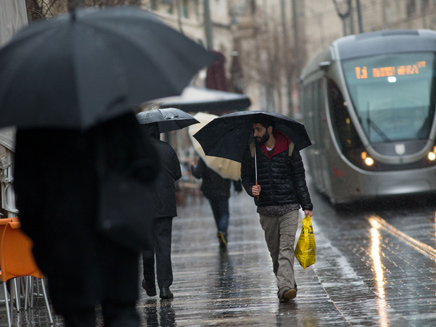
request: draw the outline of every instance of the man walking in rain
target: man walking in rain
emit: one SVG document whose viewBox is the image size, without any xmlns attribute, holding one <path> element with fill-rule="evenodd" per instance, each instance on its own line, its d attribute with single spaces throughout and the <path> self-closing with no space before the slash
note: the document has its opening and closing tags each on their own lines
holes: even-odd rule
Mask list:
<svg viewBox="0 0 436 327">
<path fill-rule="evenodd" d="M 298 225 L 300 206 L 304 211 L 305 215 L 312 215 L 313 207 L 306 183 L 304 165 L 300 154 L 291 141 L 284 133 L 274 128 L 274 123 L 266 118 L 259 118 L 253 122 L 254 137 L 256 141 L 247 148 L 241 164 L 241 173 L 242 183 L 247 193 L 255 198 L 255 202 L 260 218 L 260 222 L 265 234 L 265 238 L 273 263 L 273 271 L 277 278 L 278 290 L 278 296 L 281 302 L 287 302 L 297 296 L 297 285 L 294 274 L 294 249 L 295 237 Z"/>
<path fill-rule="evenodd" d="M 154 188 L 155 192 L 153 201 L 157 204 L 154 215 L 153 230 L 153 251 L 145 251 L 142 253 L 143 259 L 143 278 L 142 285 L 148 296 L 156 296 L 155 270 L 156 265 L 157 280 L 160 292 L 159 296 L 163 299 L 168 299 L 173 298 L 173 294 L 170 290 L 173 280 L 172 264 L 171 259 L 172 225 L 173 217 L 177 216 L 175 185 L 174 182 L 181 178 L 181 172 L 180 163 L 176 153 L 172 147 L 167 143 L 159 140 L 160 135 L 157 123 L 141 125 L 147 135 L 150 136 L 150 141 L 156 150 L 162 165 L 161 169 L 154 182 Z"/>
<path fill-rule="evenodd" d="M 204 196 L 209 200 L 217 228 L 217 236 L 221 249 L 226 250 L 228 241 L 227 236 L 230 216 L 229 209 L 229 200 L 231 192 L 231 180 L 223 178 L 217 173 L 211 169 L 207 167 L 204 161 L 200 158 L 197 164 L 191 163 L 191 170 L 194 177 L 198 179 L 202 179 L 201 192 L 202 190 Z M 242 192 L 242 187 L 240 181 L 232 181 L 236 192 Z"/>
</svg>

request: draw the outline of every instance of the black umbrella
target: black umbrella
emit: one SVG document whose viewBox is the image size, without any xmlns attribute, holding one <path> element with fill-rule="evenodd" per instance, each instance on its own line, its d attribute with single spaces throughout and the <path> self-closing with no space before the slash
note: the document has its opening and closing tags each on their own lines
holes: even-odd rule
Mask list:
<svg viewBox="0 0 436 327">
<path fill-rule="evenodd" d="M 149 12 L 135 7 L 124 6 L 105 9 L 84 8 L 50 19 L 33 23 L 24 28 L 15 35 L 9 43 L 0 50 L 0 126 L 85 128 L 117 116 L 131 110 L 144 102 L 157 98 L 180 94 L 198 70 L 214 61 L 215 56 L 198 44 L 162 22 Z"/>
<path fill-rule="evenodd" d="M 240 94 L 229 92 L 191 86 L 187 86 L 183 91 L 181 95 L 177 96 L 154 100 L 153 103 L 157 103 L 160 108 L 164 108 L 175 107 L 187 112 L 207 112 L 211 113 L 228 112 L 239 110 L 246 110 L 251 104 L 250 98 L 243 94 Z"/>
<path fill-rule="evenodd" d="M 207 155 L 221 157 L 241 162 L 244 152 L 250 143 L 254 141 L 252 124 L 255 118 L 262 116 L 267 117 L 275 123 L 275 128 L 281 131 L 287 135 L 299 150 L 311 145 L 311 142 L 303 124 L 295 120 L 281 114 L 258 111 L 246 111 L 242 112 L 237 112 L 225 115 L 215 119 L 198 131 L 194 136 L 198 141 Z"/>
<path fill-rule="evenodd" d="M 199 121 L 189 114 L 179 109 L 175 108 L 168 108 L 164 109 L 154 109 L 149 111 L 143 112 L 138 113 L 136 116 L 140 124 L 148 124 L 157 123 L 160 133 L 176 130 L 182 129 L 193 124 L 199 123 Z"/>
</svg>

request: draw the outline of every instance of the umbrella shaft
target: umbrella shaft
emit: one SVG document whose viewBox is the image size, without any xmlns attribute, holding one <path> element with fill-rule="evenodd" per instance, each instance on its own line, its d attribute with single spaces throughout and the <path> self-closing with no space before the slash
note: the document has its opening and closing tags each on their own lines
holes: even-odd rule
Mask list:
<svg viewBox="0 0 436 327">
<path fill-rule="evenodd" d="M 258 185 L 257 182 L 257 158 L 256 151 L 256 147 L 254 148 L 254 152 L 255 168 L 255 179 L 256 185 Z"/>
<path fill-rule="evenodd" d="M 255 185 L 258 185 L 257 178 L 257 163 L 256 148 L 254 148 L 254 152 L 255 168 Z M 259 195 L 258 196 L 257 194 L 256 199 L 259 200 Z"/>
</svg>

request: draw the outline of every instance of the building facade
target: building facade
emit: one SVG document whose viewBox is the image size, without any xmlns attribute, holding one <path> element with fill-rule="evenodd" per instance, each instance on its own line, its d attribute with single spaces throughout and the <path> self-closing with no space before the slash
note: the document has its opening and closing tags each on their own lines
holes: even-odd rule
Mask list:
<svg viewBox="0 0 436 327">
<path fill-rule="evenodd" d="M 306 62 L 333 41 L 341 36 L 377 30 L 415 28 L 436 29 L 436 0 L 31 0 L 24 0 L 28 5 L 29 16 L 37 11 L 28 4 L 33 4 L 45 16 L 52 16 L 65 11 L 68 4 L 77 3 L 90 6 L 95 5 L 139 4 L 145 9 L 151 10 L 173 27 L 203 45 L 224 55 L 226 76 L 229 82 L 229 91 L 243 93 L 249 96 L 252 101 L 250 109 L 272 111 L 299 118 L 298 111 L 298 77 Z M 205 87 L 205 74 L 203 71 L 193 83 Z"/>
<path fill-rule="evenodd" d="M 390 29 L 436 29 L 436 0 L 335 0 L 305 0 L 302 15 L 306 31 L 306 43 L 307 59 L 311 58 L 336 39 L 345 35 L 356 34 L 360 32 L 359 23 L 359 12 L 357 4 L 360 3 L 360 18 L 362 32 L 367 32 Z"/>
<path fill-rule="evenodd" d="M 295 77 L 295 59 L 292 41 L 292 23 L 290 19 L 292 14 L 292 7 L 290 1 L 230 0 L 187 0 L 183 1 L 149 0 L 143 0 L 143 7 L 153 11 L 170 24 L 190 37 L 202 43 L 209 48 L 222 53 L 226 59 L 225 65 L 229 86 L 229 91 L 247 94 L 252 101 L 251 110 L 260 110 L 275 111 L 288 114 L 287 108 L 292 105 L 292 90 L 296 88 Z"/>
</svg>

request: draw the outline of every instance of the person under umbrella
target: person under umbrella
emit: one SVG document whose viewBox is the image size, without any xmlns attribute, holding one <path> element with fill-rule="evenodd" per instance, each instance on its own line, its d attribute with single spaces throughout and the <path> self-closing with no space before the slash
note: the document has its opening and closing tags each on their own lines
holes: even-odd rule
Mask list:
<svg viewBox="0 0 436 327">
<path fill-rule="evenodd" d="M 221 249 L 227 249 L 228 237 L 228 230 L 230 214 L 229 211 L 229 203 L 231 184 L 233 182 L 235 190 L 238 193 L 242 191 L 241 182 L 223 178 L 217 173 L 206 165 L 201 157 L 197 163 L 191 163 L 191 171 L 194 177 L 198 179 L 202 179 L 201 190 L 203 194 L 209 201 L 217 228 L 217 236 Z"/>
<path fill-rule="evenodd" d="M 273 113 L 251 111 L 235 113 L 221 116 L 207 125 L 194 136 L 201 144 L 206 154 L 221 156 L 241 162 L 241 175 L 243 187 L 249 195 L 253 197 L 260 217 L 260 222 L 265 234 L 265 238 L 273 264 L 273 270 L 277 280 L 278 290 L 277 294 L 280 302 L 287 302 L 297 296 L 297 286 L 294 273 L 294 250 L 295 236 L 298 225 L 300 207 L 304 210 L 305 215 L 312 215 L 313 206 L 306 182 L 304 165 L 299 151 L 311 144 L 310 140 L 303 125 L 285 116 Z"/>
<path fill-rule="evenodd" d="M 147 237 L 136 243 L 134 239 L 114 240 L 123 233 L 108 233 L 113 221 L 130 221 L 139 217 L 149 221 L 147 213 L 152 205 L 146 196 L 150 182 L 160 170 L 156 152 L 139 129 L 133 110 L 147 100 L 179 94 L 199 70 L 213 61 L 214 56 L 197 43 L 165 24 L 152 14 L 138 7 L 123 6 L 103 9 L 87 8 L 73 10 L 67 14 L 30 24 L 17 33 L 0 51 L 0 126 L 17 126 L 14 178 L 14 186 L 22 229 L 33 241 L 33 251 L 36 262 L 48 280 L 50 296 L 55 312 L 63 316 L 66 326 L 96 326 L 96 306 L 101 305 L 105 326 L 139 327 L 141 321 L 135 307 L 138 296 L 138 253 L 146 247 Z M 108 224 L 100 224 L 110 216 L 114 219 Z"/>
<path fill-rule="evenodd" d="M 240 172 L 241 166 L 239 162 L 223 158 L 210 156 L 206 155 L 198 142 L 193 136 L 197 131 L 219 116 L 199 112 L 194 117 L 201 123 L 190 126 L 188 132 L 195 150 L 200 157 L 197 163 L 191 162 L 191 171 L 194 177 L 198 179 L 202 179 L 201 189 L 203 194 L 209 201 L 213 214 L 217 229 L 217 235 L 221 249 L 227 249 L 228 237 L 228 230 L 230 214 L 229 209 L 229 200 L 231 193 L 231 189 L 232 179 L 235 191 L 238 193 L 242 191 L 242 186 L 240 180 Z"/>
<path fill-rule="evenodd" d="M 173 298 L 173 294 L 170 290 L 173 280 L 172 264 L 171 259 L 172 225 L 173 217 L 177 216 L 175 182 L 181 178 L 181 172 L 180 163 L 176 153 L 172 147 L 167 143 L 160 140 L 160 133 L 181 129 L 187 126 L 198 123 L 192 116 L 176 108 L 168 108 L 166 109 L 157 109 L 138 113 L 136 116 L 144 133 L 151 137 L 150 141 L 157 153 L 161 166 L 161 170 L 157 176 L 154 185 L 154 192 L 152 201 L 156 203 L 156 209 L 152 214 L 154 219 L 153 226 L 153 243 L 152 250 L 147 250 L 142 252 L 143 264 L 143 275 L 142 286 L 145 290 L 148 296 L 156 296 L 156 274 L 160 293 L 160 298 L 165 299 Z"/>
<path fill-rule="evenodd" d="M 156 122 L 151 124 L 141 125 L 145 133 L 151 137 L 151 142 L 157 152 L 157 155 L 161 164 L 161 170 L 157 176 L 153 186 L 155 191 L 153 200 L 156 204 L 156 210 L 153 214 L 153 248 L 142 252 L 143 264 L 143 277 L 142 286 L 145 290 L 148 296 L 156 296 L 155 271 L 160 292 L 160 298 L 165 299 L 173 298 L 173 294 L 170 290 L 173 280 L 171 257 L 172 221 L 177 214 L 176 203 L 175 182 L 181 178 L 181 172 L 180 163 L 176 153 L 172 147 L 167 143 L 159 139 L 159 130 Z"/>
<path fill-rule="evenodd" d="M 136 308 L 138 293 L 138 252 L 110 239 L 96 228 L 101 206 L 121 206 L 125 217 L 147 211 L 152 204 L 146 197 L 132 203 L 120 203 L 117 194 L 112 194 L 110 204 L 101 201 L 104 180 L 100 173 L 102 168 L 110 174 L 121 172 L 125 177 L 124 187 L 130 188 L 129 180 L 140 181 L 146 189 L 160 169 L 155 150 L 144 137 L 132 112 L 105 122 L 84 131 L 55 128 L 18 129 L 16 135 L 16 145 L 14 175 L 14 187 L 22 230 L 33 240 L 33 251 L 36 262 L 48 281 L 50 299 L 56 312 L 64 318 L 66 326 L 96 326 L 96 304 L 101 304 L 105 326 L 118 326 L 139 327 L 140 321 Z"/>
<path fill-rule="evenodd" d="M 249 195 L 256 197 L 255 201 L 260 218 L 260 222 L 265 234 L 265 238 L 273 263 L 273 269 L 278 282 L 278 296 L 281 302 L 287 302 L 297 296 L 297 286 L 294 273 L 294 251 L 295 237 L 298 226 L 300 206 L 302 207 L 306 216 L 312 216 L 313 207 L 305 179 L 305 172 L 303 162 L 298 150 L 294 147 L 291 155 L 289 149 L 292 141 L 279 130 L 274 128 L 274 123 L 267 119 L 256 119 L 253 123 L 254 137 L 256 141 L 255 145 L 257 173 L 256 178 L 253 168 L 253 160 L 249 150 L 245 153 L 241 167 L 241 175 L 243 186 Z"/>
</svg>

